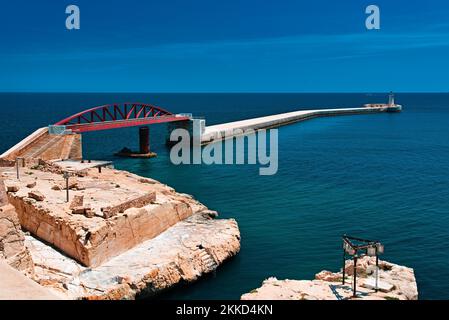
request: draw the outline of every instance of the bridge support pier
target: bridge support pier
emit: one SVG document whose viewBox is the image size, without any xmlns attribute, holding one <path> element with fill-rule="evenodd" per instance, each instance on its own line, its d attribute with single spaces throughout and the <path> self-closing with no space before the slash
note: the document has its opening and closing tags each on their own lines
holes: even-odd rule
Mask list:
<svg viewBox="0 0 449 320">
<path fill-rule="evenodd" d="M 176 129 L 183 129 L 188 131 L 191 141 L 189 142 L 193 142 L 198 145 L 202 144 L 201 143 L 201 137 L 204 132 L 205 128 L 205 119 L 199 119 L 191 118 L 193 119 L 183 121 L 169 122 L 167 128 L 166 145 L 170 147 L 176 144 L 179 141 L 171 141 L 170 138 L 171 133 Z"/>
<path fill-rule="evenodd" d="M 148 154 L 150 151 L 150 130 L 148 126 L 144 126 L 139 128 L 139 145 L 140 147 L 139 152 L 142 154 Z"/>
</svg>

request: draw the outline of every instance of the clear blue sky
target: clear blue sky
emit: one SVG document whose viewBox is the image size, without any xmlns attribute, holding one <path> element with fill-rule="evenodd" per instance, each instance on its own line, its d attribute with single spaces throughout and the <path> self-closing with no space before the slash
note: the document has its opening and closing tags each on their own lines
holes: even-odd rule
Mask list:
<svg viewBox="0 0 449 320">
<path fill-rule="evenodd" d="M 312 1 L 254 0 L 176 0 L 142 1 L 136 0 L 117 1 L 83 0 L 59 1 L 49 0 L 30 1 L 17 0 L 0 2 L 0 91 L 151 92 L 380 92 L 393 90 L 410 92 L 449 91 L 449 4 L 448 0 L 414 1 L 375 0 L 371 1 L 316 0 Z M 81 12 L 81 30 L 70 31 L 65 29 L 65 7 L 70 4 L 79 5 Z M 381 10 L 381 30 L 369 31 L 365 28 L 365 7 L 370 4 L 377 4 Z"/>
</svg>

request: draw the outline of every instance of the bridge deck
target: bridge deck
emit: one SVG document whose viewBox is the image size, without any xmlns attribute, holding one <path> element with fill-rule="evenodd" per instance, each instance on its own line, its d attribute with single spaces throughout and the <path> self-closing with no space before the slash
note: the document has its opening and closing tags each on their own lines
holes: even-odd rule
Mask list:
<svg viewBox="0 0 449 320">
<path fill-rule="evenodd" d="M 109 130 L 109 129 L 122 128 L 136 126 L 147 125 L 161 123 L 190 120 L 190 118 L 185 116 L 173 115 L 168 116 L 164 116 L 149 118 L 144 118 L 123 120 L 119 120 L 98 122 L 89 123 L 75 124 L 66 125 L 66 128 L 72 130 L 72 132 L 79 133 L 92 131 Z"/>
</svg>

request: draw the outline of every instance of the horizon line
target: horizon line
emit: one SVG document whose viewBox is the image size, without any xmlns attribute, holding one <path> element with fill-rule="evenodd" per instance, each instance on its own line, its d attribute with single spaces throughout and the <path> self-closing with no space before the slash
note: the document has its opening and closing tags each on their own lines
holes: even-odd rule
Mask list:
<svg viewBox="0 0 449 320">
<path fill-rule="evenodd" d="M 429 93 L 438 94 L 448 94 L 449 91 L 158 91 L 151 92 L 137 91 L 0 91 L 0 94 L 21 94 L 19 93 L 28 94 L 381 94 L 393 92 L 393 93 L 406 94 L 425 94 Z"/>
</svg>

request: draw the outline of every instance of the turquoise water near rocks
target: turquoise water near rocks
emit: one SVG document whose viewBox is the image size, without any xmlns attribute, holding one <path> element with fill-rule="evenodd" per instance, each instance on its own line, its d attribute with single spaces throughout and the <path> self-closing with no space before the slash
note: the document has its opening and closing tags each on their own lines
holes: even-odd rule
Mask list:
<svg viewBox="0 0 449 320">
<path fill-rule="evenodd" d="M 179 191 L 191 194 L 210 208 L 219 211 L 221 218 L 234 218 L 238 221 L 242 238 L 240 254 L 220 267 L 216 273 L 188 286 L 174 289 L 160 298 L 174 299 L 238 299 L 240 295 L 259 286 L 264 279 L 271 276 L 294 279 L 310 279 L 322 269 L 338 270 L 341 262 L 341 234 L 346 233 L 357 236 L 382 240 L 385 244 L 385 259 L 414 268 L 421 299 L 449 299 L 449 94 L 397 94 L 397 102 L 404 106 L 403 113 L 348 116 L 315 119 L 279 128 L 279 172 L 273 176 L 258 176 L 258 166 L 243 165 L 235 166 L 175 166 L 170 163 L 168 151 L 164 146 L 165 124 L 152 127 L 152 148 L 160 155 L 154 159 L 123 159 L 112 157 L 113 153 L 125 146 L 137 148 L 137 128 L 123 129 L 84 134 L 83 143 L 86 158 L 115 160 L 115 167 L 160 180 Z M 0 153 L 39 127 L 53 123 L 69 115 L 92 106 L 115 102 L 138 101 L 156 104 L 173 112 L 187 112 L 206 117 L 208 124 L 212 124 L 301 109 L 336 107 L 357 107 L 364 103 L 385 102 L 386 94 L 16 94 L 0 94 Z"/>
</svg>

